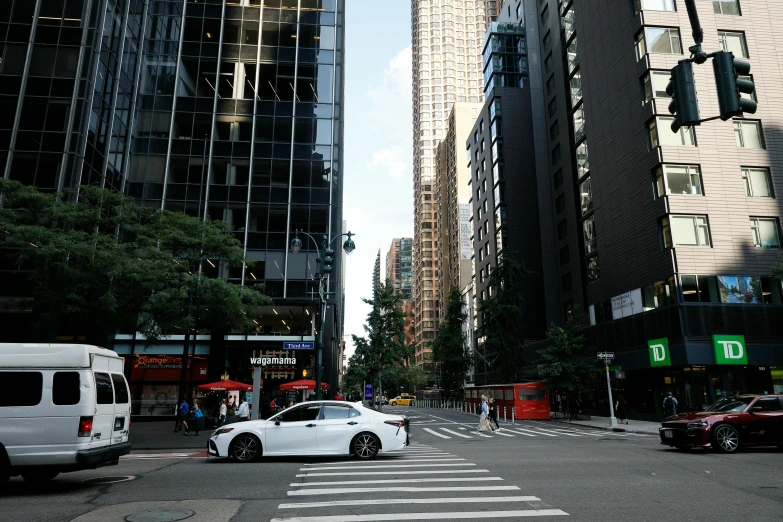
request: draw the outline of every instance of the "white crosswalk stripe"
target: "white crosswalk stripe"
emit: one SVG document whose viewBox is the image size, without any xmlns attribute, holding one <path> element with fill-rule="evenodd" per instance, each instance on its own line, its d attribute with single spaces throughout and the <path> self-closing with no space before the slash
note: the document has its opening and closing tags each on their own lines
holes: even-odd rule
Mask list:
<svg viewBox="0 0 783 522">
<path fill-rule="evenodd" d="M 471 439 L 474 437 L 467 435 L 445 428 L 441 428 L 441 430 L 446 432 L 463 438 Z"/>
<path fill-rule="evenodd" d="M 279 504 L 277 515 L 271 522 L 372 522 L 416 520 L 471 520 L 487 518 L 513 520 L 538 517 L 569 516 L 568 512 L 545 505 L 539 491 L 524 491 L 517 485 L 504 483 L 504 478 L 497 476 L 488 476 L 489 470 L 476 469 L 476 465 L 457 455 L 448 454 L 436 459 L 424 456 L 438 450 L 415 445 L 390 454 L 382 454 L 375 460 L 369 463 L 352 461 L 351 466 L 344 461 L 304 463 L 287 493 L 288 501 Z M 452 436 L 442 435 L 441 430 L 460 438 L 474 438 L 454 430 L 443 428 L 431 433 L 448 438 Z M 477 482 L 481 482 L 479 495 L 475 495 Z M 315 477 L 336 476 L 336 480 Z M 383 475 L 394 475 L 386 479 Z"/>
<path fill-rule="evenodd" d="M 452 438 L 448 436 L 447 436 L 428 428 L 422 428 L 422 430 L 437 436 L 441 438 L 448 439 Z"/>
</svg>

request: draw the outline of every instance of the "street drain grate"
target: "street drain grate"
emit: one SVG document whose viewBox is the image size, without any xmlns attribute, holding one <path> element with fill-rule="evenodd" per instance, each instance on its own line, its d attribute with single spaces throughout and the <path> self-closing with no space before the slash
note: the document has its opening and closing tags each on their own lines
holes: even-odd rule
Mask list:
<svg viewBox="0 0 783 522">
<path fill-rule="evenodd" d="M 137 477 L 133 476 L 108 476 L 104 477 L 101 477 L 89 479 L 84 480 L 84 483 L 91 484 L 111 484 L 134 480 Z"/>
<path fill-rule="evenodd" d="M 127 516 L 124 520 L 127 522 L 173 522 L 183 520 L 191 517 L 196 514 L 194 511 L 187 509 L 180 509 L 158 508 L 138 512 Z"/>
</svg>

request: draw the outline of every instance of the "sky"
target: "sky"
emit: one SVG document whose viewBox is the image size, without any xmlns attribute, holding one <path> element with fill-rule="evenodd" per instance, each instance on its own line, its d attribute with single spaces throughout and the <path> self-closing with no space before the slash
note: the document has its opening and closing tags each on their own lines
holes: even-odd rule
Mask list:
<svg viewBox="0 0 783 522">
<path fill-rule="evenodd" d="M 347 258 L 346 279 L 345 335 L 364 335 L 363 325 L 370 308 L 361 301 L 362 297 L 371 297 L 373 267 L 379 248 L 383 264 L 391 241 L 394 237 L 413 237 L 413 216 L 411 64 L 411 47 L 410 2 L 406 0 L 346 0 L 346 45 L 344 192 L 344 216 L 349 230 L 355 234 L 356 250 Z M 354 351 L 350 340 L 346 351 L 349 358 Z"/>
</svg>

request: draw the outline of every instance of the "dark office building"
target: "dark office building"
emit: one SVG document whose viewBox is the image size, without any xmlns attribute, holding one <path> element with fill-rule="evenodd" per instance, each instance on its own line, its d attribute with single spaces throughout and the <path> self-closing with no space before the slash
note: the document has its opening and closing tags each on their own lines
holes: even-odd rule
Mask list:
<svg viewBox="0 0 783 522">
<path fill-rule="evenodd" d="M 0 108 L 5 116 L 0 123 L 0 160 L 5 176 L 50 190 L 65 190 L 85 184 L 101 184 L 132 196 L 145 205 L 229 222 L 255 265 L 250 269 L 207 262 L 202 267 L 205 277 L 225 277 L 239 285 L 261 285 L 274 302 L 257 320 L 256 335 L 198 333 L 193 352 L 192 383 L 223 378 L 249 382 L 253 371 L 249 357 L 277 356 L 297 357 L 297 366 L 263 367 L 266 392 L 299 375 L 298 368 L 314 363 L 312 351 L 284 352 L 284 341 L 314 341 L 317 309 L 316 250 L 325 235 L 336 236 L 342 232 L 344 0 L 37 0 L 0 2 Z M 179 370 L 175 358 L 181 357 L 183 338 L 175 336 L 153 346 L 122 332 L 116 337 L 115 350 L 126 356 L 136 415 L 161 415 L 177 397 Z M 342 329 L 341 239 L 337 240 L 329 290 L 333 292 L 324 321 L 324 381 L 336 387 Z M 302 252 L 292 253 L 288 247 L 296 229 L 305 230 L 314 240 L 301 234 Z"/>
</svg>

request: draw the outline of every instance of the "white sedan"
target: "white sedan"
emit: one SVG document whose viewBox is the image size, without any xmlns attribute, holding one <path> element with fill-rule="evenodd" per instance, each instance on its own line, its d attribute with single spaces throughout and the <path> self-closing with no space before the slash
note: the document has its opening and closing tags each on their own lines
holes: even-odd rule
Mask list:
<svg viewBox="0 0 783 522">
<path fill-rule="evenodd" d="M 248 421 L 230 424 L 214 431 L 208 442 L 208 453 L 213 456 L 231 457 L 240 462 L 253 462 L 262 456 L 353 455 L 358 459 L 371 460 L 381 451 L 395 451 L 408 444 L 408 422 L 404 417 L 385 414 L 365 407 L 360 403 L 347 403 L 343 401 L 311 401 L 291 407 L 265 420 Z"/>
</svg>

